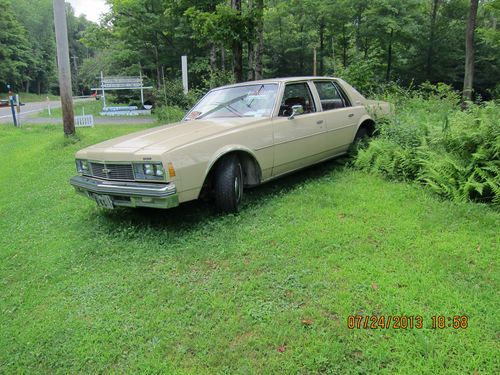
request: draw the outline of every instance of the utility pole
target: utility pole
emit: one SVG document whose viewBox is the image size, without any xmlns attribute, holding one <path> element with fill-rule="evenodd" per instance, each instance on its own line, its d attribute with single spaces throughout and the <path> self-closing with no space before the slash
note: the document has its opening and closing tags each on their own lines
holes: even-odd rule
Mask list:
<svg viewBox="0 0 500 375">
<path fill-rule="evenodd" d="M 70 67 L 69 52 L 65 4 L 64 0 L 53 0 L 55 32 L 56 36 L 57 52 L 57 56 L 59 76 L 60 95 L 61 99 L 63 118 L 64 134 L 67 136 L 75 134 L 74 113 L 72 95 L 71 70 Z"/>
</svg>

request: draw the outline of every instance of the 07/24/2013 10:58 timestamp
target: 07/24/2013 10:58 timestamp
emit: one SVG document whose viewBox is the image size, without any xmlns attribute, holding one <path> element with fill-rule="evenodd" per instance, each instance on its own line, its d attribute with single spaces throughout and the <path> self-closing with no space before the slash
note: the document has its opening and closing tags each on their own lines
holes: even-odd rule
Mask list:
<svg viewBox="0 0 500 375">
<path fill-rule="evenodd" d="M 347 327 L 350 329 L 421 329 L 425 328 L 438 329 L 468 329 L 468 316 L 464 315 L 444 316 L 446 315 L 434 315 L 424 321 L 424 318 L 420 315 L 349 315 L 347 321 Z"/>
</svg>

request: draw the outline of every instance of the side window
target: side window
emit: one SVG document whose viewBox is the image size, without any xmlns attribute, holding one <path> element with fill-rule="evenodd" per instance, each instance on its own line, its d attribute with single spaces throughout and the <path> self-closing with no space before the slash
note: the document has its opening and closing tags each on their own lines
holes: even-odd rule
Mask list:
<svg viewBox="0 0 500 375">
<path fill-rule="evenodd" d="M 292 107 L 298 104 L 302 105 L 304 110 L 304 114 L 316 112 L 315 104 L 310 91 L 308 87 L 307 83 L 296 83 L 292 84 L 287 84 L 285 88 L 284 93 L 279 112 L 279 116 L 290 116 L 292 113 Z"/>
<path fill-rule="evenodd" d="M 318 92 L 321 101 L 322 107 L 324 111 L 332 110 L 345 107 L 345 103 L 344 99 L 332 81 L 320 81 L 314 83 Z"/>
</svg>

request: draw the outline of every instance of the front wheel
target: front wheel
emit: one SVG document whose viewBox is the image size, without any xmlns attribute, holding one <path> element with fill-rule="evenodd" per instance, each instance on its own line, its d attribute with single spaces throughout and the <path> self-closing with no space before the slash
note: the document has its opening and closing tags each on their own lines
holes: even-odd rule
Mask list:
<svg viewBox="0 0 500 375">
<path fill-rule="evenodd" d="M 218 163 L 215 173 L 215 201 L 218 212 L 229 213 L 235 213 L 239 211 L 241 202 L 243 195 L 243 173 L 241 163 L 235 154 L 224 158 Z"/>
</svg>

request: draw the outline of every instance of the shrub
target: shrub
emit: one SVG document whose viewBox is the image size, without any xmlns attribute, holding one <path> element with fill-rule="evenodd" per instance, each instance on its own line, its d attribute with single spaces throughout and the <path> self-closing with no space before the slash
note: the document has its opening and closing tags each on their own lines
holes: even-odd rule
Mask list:
<svg viewBox="0 0 500 375">
<path fill-rule="evenodd" d="M 336 71 L 335 75 L 345 80 L 363 94 L 367 95 L 374 92 L 381 84 L 380 76 L 376 73 L 379 71 L 379 63 L 374 59 L 359 58 L 354 60 L 347 67 L 343 67 L 340 63 Z"/>
<path fill-rule="evenodd" d="M 196 89 L 190 89 L 188 93 L 184 94 L 182 82 L 178 80 L 167 80 L 164 85 L 157 89 L 154 89 L 153 94 L 154 100 L 156 107 L 173 106 L 181 108 L 186 110 L 190 108 L 198 101 L 201 96 L 201 92 Z"/>
<path fill-rule="evenodd" d="M 217 70 L 215 71 L 211 71 L 208 73 L 208 77 L 203 79 L 203 84 L 207 89 L 211 89 L 217 87 L 235 83 L 234 75 L 231 71 L 221 70 Z"/>
<path fill-rule="evenodd" d="M 357 168 L 381 174 L 391 179 L 404 180 L 415 180 L 427 186 L 438 194 L 455 201 L 472 201 L 490 202 L 500 206 L 500 107 L 498 103 L 473 104 L 465 111 L 461 111 L 458 106 L 458 95 L 445 85 L 432 86 L 426 83 L 415 93 L 402 98 L 395 114 L 378 128 L 379 138 L 373 140 L 366 148 L 359 150 L 354 164 Z"/>
<path fill-rule="evenodd" d="M 183 117 L 185 115 L 186 111 L 179 107 L 175 106 L 161 106 L 163 107 L 158 107 L 154 110 L 154 114 L 157 116 L 158 121 L 168 123 L 180 121 Z"/>
</svg>

